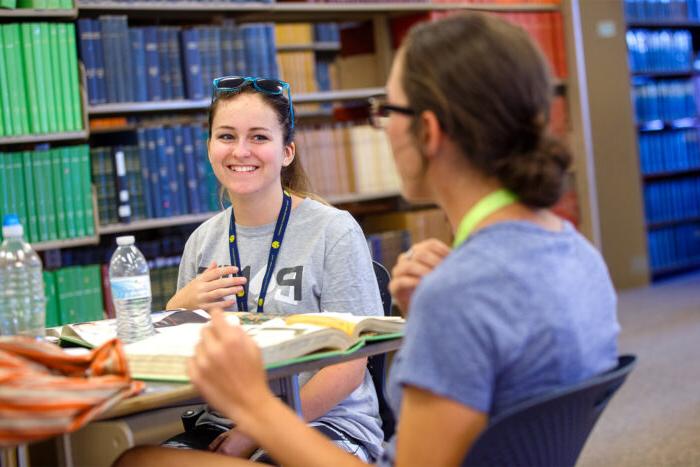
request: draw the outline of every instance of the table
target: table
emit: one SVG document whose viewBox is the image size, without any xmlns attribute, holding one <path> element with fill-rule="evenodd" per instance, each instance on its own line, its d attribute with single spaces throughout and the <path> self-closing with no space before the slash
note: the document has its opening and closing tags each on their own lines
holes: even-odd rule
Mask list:
<svg viewBox="0 0 700 467">
<path fill-rule="evenodd" d="M 125 450 L 136 445 L 158 443 L 182 431 L 180 416 L 183 411 L 197 407 L 203 403 L 194 385 L 183 383 L 162 383 L 148 382 L 146 393 L 123 400 L 77 432 L 58 437 L 58 457 L 60 466 L 68 467 L 84 465 L 97 466 L 103 465 L 108 466 Z M 344 354 L 331 353 L 308 356 L 306 361 L 287 364 L 267 370 L 268 381 L 277 383 L 276 389 L 280 389 L 282 399 L 299 413 L 300 407 L 298 377 L 300 373 L 351 360 L 389 352 L 397 350 L 401 344 L 401 337 L 395 337 L 390 339 L 371 342 L 353 352 Z"/>
</svg>

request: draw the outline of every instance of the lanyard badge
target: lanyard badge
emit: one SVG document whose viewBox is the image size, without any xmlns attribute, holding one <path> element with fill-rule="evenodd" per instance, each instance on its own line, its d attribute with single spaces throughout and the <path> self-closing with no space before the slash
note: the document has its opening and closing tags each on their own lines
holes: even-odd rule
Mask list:
<svg viewBox="0 0 700 467">
<path fill-rule="evenodd" d="M 500 189 L 491 193 L 478 201 L 465 215 L 460 222 L 456 232 L 453 248 L 457 247 L 466 240 L 473 230 L 476 225 L 491 214 L 500 209 L 511 204 L 515 203 L 518 199 L 517 195 L 505 189 Z"/>
<path fill-rule="evenodd" d="M 257 313 L 263 312 L 265 298 L 269 284 L 271 280 L 275 265 L 282 243 L 291 211 L 291 206 L 292 202 L 291 197 L 287 191 L 283 191 L 283 202 L 275 225 L 266 268 L 257 304 Z M 242 268 L 240 261 L 235 223 L 235 216 L 232 206 L 229 233 L 229 248 L 231 265 L 236 266 L 239 270 L 239 275 Z M 245 283 L 241 292 L 236 295 L 238 311 L 248 311 L 248 305 L 247 301 L 248 291 L 248 284 Z"/>
</svg>

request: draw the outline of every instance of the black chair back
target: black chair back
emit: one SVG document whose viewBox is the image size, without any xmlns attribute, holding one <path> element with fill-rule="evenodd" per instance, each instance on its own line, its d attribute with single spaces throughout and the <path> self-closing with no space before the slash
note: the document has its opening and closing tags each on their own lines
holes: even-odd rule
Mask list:
<svg viewBox="0 0 700 467">
<path fill-rule="evenodd" d="M 379 354 L 368 358 L 368 369 L 372 378 L 378 398 L 379 406 L 379 412 L 383 423 L 384 439 L 387 440 L 393 435 L 395 427 L 395 422 L 393 414 L 386 401 L 385 394 L 385 386 L 387 359 L 387 354 Z M 390 275 L 387 269 L 383 265 L 378 262 L 373 260 L 373 265 L 385 316 L 390 316 L 392 304 L 391 297 L 388 286 L 390 279 Z"/>
<path fill-rule="evenodd" d="M 589 435 L 602 412 L 616 391 L 620 388 L 635 365 L 636 357 L 631 355 L 620 356 L 616 368 L 578 384 L 546 395 L 528 400 L 494 417 L 487 428 L 476 441 L 468 453 L 462 466 L 574 466 Z"/>
</svg>

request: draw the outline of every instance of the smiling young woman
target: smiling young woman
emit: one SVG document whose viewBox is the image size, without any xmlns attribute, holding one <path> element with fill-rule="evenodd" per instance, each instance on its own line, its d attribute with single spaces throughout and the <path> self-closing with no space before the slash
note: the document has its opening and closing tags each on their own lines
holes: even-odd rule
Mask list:
<svg viewBox="0 0 700 467">
<path fill-rule="evenodd" d="M 208 150 L 211 167 L 232 205 L 198 227 L 187 241 L 180 266 L 177 291 L 168 304 L 168 308 L 209 309 L 215 306 L 230 310 L 266 312 L 280 314 L 329 311 L 376 315 L 383 314 L 368 248 L 361 229 L 350 214 L 312 199 L 294 142 L 293 108 L 288 84 L 277 80 L 245 77 L 225 77 L 214 80 L 214 96 L 210 109 Z M 374 459 L 380 451 L 383 435 L 380 425 L 375 391 L 364 359 L 301 375 L 301 399 L 304 418 L 344 449 L 366 460 Z M 211 441 L 210 450 L 246 458 L 258 445 L 234 428 Z M 167 442 L 169 446 L 192 447 L 192 440 L 185 434 Z"/>
</svg>

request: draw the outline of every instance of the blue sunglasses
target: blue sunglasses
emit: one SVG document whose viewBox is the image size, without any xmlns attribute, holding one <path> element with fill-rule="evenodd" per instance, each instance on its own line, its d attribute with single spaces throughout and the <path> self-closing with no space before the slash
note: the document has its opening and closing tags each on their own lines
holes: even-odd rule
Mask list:
<svg viewBox="0 0 700 467">
<path fill-rule="evenodd" d="M 291 128 L 294 129 L 294 114 L 290 86 L 287 82 L 281 80 L 275 79 L 256 77 L 226 76 L 213 79 L 213 88 L 212 101 L 217 97 L 223 93 L 233 93 L 238 92 L 246 86 L 249 85 L 259 92 L 270 95 L 283 95 L 286 90 L 287 96 L 289 103 L 289 112 L 291 123 Z"/>
</svg>

